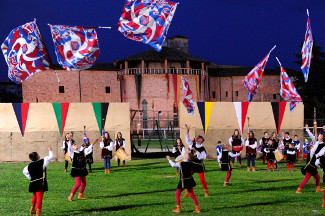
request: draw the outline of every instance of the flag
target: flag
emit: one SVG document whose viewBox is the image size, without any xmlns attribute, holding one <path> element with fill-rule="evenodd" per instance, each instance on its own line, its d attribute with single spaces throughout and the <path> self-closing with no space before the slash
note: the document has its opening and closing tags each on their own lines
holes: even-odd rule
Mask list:
<svg viewBox="0 0 325 216">
<path fill-rule="evenodd" d="M 309 73 L 310 66 L 312 55 L 313 40 L 311 27 L 310 22 L 309 13 L 307 9 L 308 18 L 307 19 L 307 25 L 306 30 L 304 43 L 301 51 L 302 55 L 302 63 L 301 68 L 304 76 L 305 82 L 307 82 Z"/>
<path fill-rule="evenodd" d="M 1 47 L 5 60 L 8 65 L 8 76 L 14 83 L 20 84 L 35 73 L 52 68 L 51 60 L 48 54 L 42 38 L 38 27 L 36 21 L 34 21 L 27 23 L 16 28 L 12 30 L 3 43 Z"/>
<path fill-rule="evenodd" d="M 253 98 L 253 96 L 257 93 L 257 89 L 262 77 L 264 70 L 270 54 L 272 51 L 276 46 L 274 46 L 269 52 L 264 59 L 253 68 L 242 81 L 247 89 L 248 93 L 248 101 L 251 102 Z"/>
<path fill-rule="evenodd" d="M 177 3 L 165 0 L 157 0 L 153 1 L 147 0 L 125 0 L 125 2 L 122 14 L 118 23 L 118 29 L 125 37 L 130 39 L 148 44 L 152 47 L 157 51 L 160 52 L 167 35 L 168 29 L 174 16 L 175 10 L 176 12 Z"/>
<path fill-rule="evenodd" d="M 89 68 L 93 66 L 97 59 L 100 52 L 96 30 L 96 28 L 92 27 L 71 26 L 59 25 L 49 25 L 51 30 L 52 37 L 55 47 L 55 51 L 57 58 L 58 63 L 64 68 L 69 71 L 74 70 L 84 70 Z"/>
<path fill-rule="evenodd" d="M 84 143 L 87 143 L 88 138 L 87 137 L 85 132 L 83 138 Z"/>
<path fill-rule="evenodd" d="M 184 97 L 183 104 L 187 110 L 188 113 L 192 115 L 194 114 L 194 108 L 195 110 L 193 99 L 193 95 L 191 90 L 190 89 L 189 85 L 183 76 L 181 76 L 181 80 L 184 92 Z"/>
<path fill-rule="evenodd" d="M 102 136 L 105 136 L 105 133 L 104 126 L 102 126 Z"/>
<path fill-rule="evenodd" d="M 284 134 L 282 131 L 282 136 L 280 146 L 280 150 L 283 151 L 284 147 Z"/>
<path fill-rule="evenodd" d="M 280 81 L 281 87 L 280 94 L 285 100 L 290 102 L 290 111 L 292 112 L 295 108 L 302 100 L 300 96 L 290 79 L 288 75 L 282 66 L 279 60 L 277 59 L 280 65 L 281 71 L 281 77 Z"/>
</svg>

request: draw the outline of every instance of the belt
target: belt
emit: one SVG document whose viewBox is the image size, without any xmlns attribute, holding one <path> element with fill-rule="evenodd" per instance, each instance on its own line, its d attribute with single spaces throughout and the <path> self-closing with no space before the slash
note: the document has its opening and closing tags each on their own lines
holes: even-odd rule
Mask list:
<svg viewBox="0 0 325 216">
<path fill-rule="evenodd" d="M 82 168 L 71 167 L 74 169 L 80 169 L 78 170 L 86 169 L 86 167 Z"/>
</svg>

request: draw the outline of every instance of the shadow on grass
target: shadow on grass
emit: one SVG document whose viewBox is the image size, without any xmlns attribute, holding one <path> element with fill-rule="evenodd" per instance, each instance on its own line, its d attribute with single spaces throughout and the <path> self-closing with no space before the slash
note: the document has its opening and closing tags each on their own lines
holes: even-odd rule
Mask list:
<svg viewBox="0 0 325 216">
<path fill-rule="evenodd" d="M 152 204 L 144 204 L 138 205 L 140 204 L 132 205 L 125 205 L 115 206 L 99 208 L 91 208 L 82 210 L 78 210 L 74 211 L 74 213 L 70 211 L 69 214 L 63 215 L 62 216 L 76 215 L 80 215 L 82 211 L 83 213 L 96 212 L 105 212 L 118 211 L 130 209 L 140 207 L 154 206 L 159 205 L 164 205 L 167 203 L 154 203 Z"/>
<path fill-rule="evenodd" d="M 153 168 L 149 166 L 153 165 L 162 164 L 166 164 L 165 166 L 153 167 L 154 168 L 165 168 L 170 167 L 168 163 L 164 162 L 153 162 L 155 163 L 150 163 L 134 165 L 130 165 L 126 164 L 126 167 L 120 166 L 122 167 L 119 167 L 115 166 L 111 167 L 111 171 L 116 172 L 127 171 L 132 170 L 145 170 Z M 92 169 L 93 171 L 96 170 L 104 171 L 105 170 L 104 166 L 102 167 L 94 168 Z M 137 168 L 137 167 L 141 167 L 142 168 Z"/>
<path fill-rule="evenodd" d="M 111 198 L 124 197 L 124 196 L 139 195 L 150 194 L 159 193 L 163 192 L 176 191 L 176 189 L 168 189 L 164 190 L 154 191 L 136 192 L 132 193 L 128 193 L 113 195 L 101 196 L 95 198 L 97 199 Z"/>
<path fill-rule="evenodd" d="M 273 191 L 284 190 L 288 190 L 288 189 L 293 191 L 294 193 L 295 191 L 299 185 L 296 186 L 290 186 L 276 187 L 260 188 L 247 190 L 239 191 L 234 191 L 224 192 L 213 194 L 215 195 L 232 194 L 238 194 L 251 192 L 266 191 Z"/>
<path fill-rule="evenodd" d="M 212 210 L 228 209 L 239 208 L 243 208 L 255 206 L 259 206 L 276 205 L 282 203 L 287 203 L 292 201 L 287 200 L 289 201 L 279 200 L 275 200 L 277 201 L 270 202 L 254 203 L 250 203 L 241 205 L 233 206 L 227 206 L 219 208 L 215 208 Z"/>
<path fill-rule="evenodd" d="M 247 181 L 251 181 L 251 183 L 268 183 L 277 182 L 281 182 L 290 181 L 299 180 L 299 178 L 292 178 L 290 179 L 284 179 L 270 180 L 266 180 L 260 181 L 262 180 L 257 180 L 247 179 Z"/>
</svg>

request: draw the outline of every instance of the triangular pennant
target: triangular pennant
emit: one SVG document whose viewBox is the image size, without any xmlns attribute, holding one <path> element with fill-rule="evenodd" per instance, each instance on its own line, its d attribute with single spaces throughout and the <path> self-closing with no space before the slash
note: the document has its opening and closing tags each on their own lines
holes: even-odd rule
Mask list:
<svg viewBox="0 0 325 216">
<path fill-rule="evenodd" d="M 101 114 L 102 126 L 105 126 L 106 118 L 108 110 L 109 104 L 110 103 L 101 103 Z"/>
<path fill-rule="evenodd" d="M 288 102 L 279 102 L 279 116 L 278 120 L 279 118 L 278 123 L 278 133 L 279 133 L 281 126 L 285 110 L 287 103 Z"/>
<path fill-rule="evenodd" d="M 209 126 L 209 122 L 210 118 L 213 105 L 213 102 L 205 102 L 205 135 L 207 134 L 208 126 Z"/>
<path fill-rule="evenodd" d="M 23 137 L 24 137 L 24 135 L 26 124 L 28 113 L 29 107 L 29 103 L 12 103 L 13 108 L 15 113 L 18 124 Z"/>
<path fill-rule="evenodd" d="M 61 122 L 61 104 L 59 103 L 52 103 L 53 108 L 56 116 L 58 126 L 60 134 L 61 135 L 62 135 Z"/>
<path fill-rule="evenodd" d="M 248 110 L 249 104 L 249 102 L 241 102 L 241 122 L 242 122 L 241 126 L 242 133 L 243 135 L 243 130 L 245 123 Z"/>
<path fill-rule="evenodd" d="M 200 115 L 203 128 L 204 132 L 205 130 L 205 103 L 203 102 L 197 102 L 197 104 L 198 110 Z"/>
<path fill-rule="evenodd" d="M 61 137 L 64 131 L 66 121 L 67 115 L 69 108 L 69 103 L 61 103 L 61 131 L 62 129 Z"/>
<path fill-rule="evenodd" d="M 277 133 L 279 133 L 279 129 L 280 131 L 279 126 L 279 102 L 271 102 L 272 109 L 274 118 L 277 131 Z"/>
<path fill-rule="evenodd" d="M 109 105 L 109 103 L 92 103 L 93 107 L 97 122 L 99 129 L 100 134 L 103 130 L 105 125 L 107 113 Z"/>
</svg>

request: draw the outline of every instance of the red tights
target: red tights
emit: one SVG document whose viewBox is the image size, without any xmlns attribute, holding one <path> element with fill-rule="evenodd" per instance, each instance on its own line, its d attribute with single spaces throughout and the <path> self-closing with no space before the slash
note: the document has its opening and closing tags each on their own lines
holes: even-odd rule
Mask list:
<svg viewBox="0 0 325 216">
<path fill-rule="evenodd" d="M 287 163 L 287 169 L 291 168 L 290 167 L 290 163 Z M 294 166 L 294 163 L 291 163 L 291 167 L 293 170 Z"/>
<path fill-rule="evenodd" d="M 302 189 L 309 180 L 311 178 L 311 174 L 308 172 L 307 171 L 304 179 L 299 186 L 300 189 Z M 319 174 L 318 174 L 314 176 L 316 180 L 316 186 L 320 186 L 320 180 L 321 178 Z"/>
<path fill-rule="evenodd" d="M 198 173 L 199 175 L 200 180 L 202 185 L 204 189 L 208 189 L 206 181 L 205 182 L 204 172 L 200 173 Z"/>
<path fill-rule="evenodd" d="M 86 177 L 75 177 L 76 183 L 71 193 L 74 194 L 75 194 L 79 187 L 80 187 L 80 193 L 83 193 L 85 189 L 86 185 Z"/>
<path fill-rule="evenodd" d="M 267 169 L 271 168 L 270 167 L 270 162 L 268 160 L 267 165 Z M 274 160 L 272 163 L 272 169 L 274 169 Z"/>
<path fill-rule="evenodd" d="M 229 180 L 231 176 L 231 171 L 229 169 L 227 172 L 226 178 L 226 182 L 229 182 Z"/>
<path fill-rule="evenodd" d="M 189 189 L 191 190 L 188 190 L 189 193 L 191 198 L 192 198 L 193 201 L 196 207 L 198 204 L 198 202 L 193 190 L 193 188 Z M 176 198 L 176 201 L 177 205 L 180 205 L 180 196 L 182 191 L 181 189 L 177 189 L 175 194 Z"/>
<path fill-rule="evenodd" d="M 36 201 L 36 209 L 40 209 L 41 211 L 42 207 L 42 203 L 44 192 L 45 191 L 39 191 L 35 193 L 33 193 L 33 197 L 31 202 L 32 206 Z"/>
</svg>

